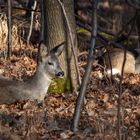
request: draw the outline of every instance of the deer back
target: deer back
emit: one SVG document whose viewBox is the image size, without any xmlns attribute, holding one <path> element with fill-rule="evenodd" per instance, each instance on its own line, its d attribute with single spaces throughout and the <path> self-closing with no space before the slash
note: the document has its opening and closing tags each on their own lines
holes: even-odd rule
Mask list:
<svg viewBox="0 0 140 140">
<path fill-rule="evenodd" d="M 121 71 L 124 59 L 124 50 L 122 49 L 116 48 L 112 48 L 114 49 L 109 50 L 109 57 L 107 52 L 106 54 L 105 52 L 104 58 L 106 67 L 109 72 L 111 68 L 110 63 L 111 62 L 113 72 L 114 75 L 115 73 L 115 70 L 118 71 L 117 73 L 121 73 Z M 134 73 L 135 71 L 135 58 L 133 54 L 131 52 L 127 51 L 126 52 L 126 59 L 124 69 L 124 73 Z M 110 56 L 110 61 L 109 59 Z"/>
</svg>

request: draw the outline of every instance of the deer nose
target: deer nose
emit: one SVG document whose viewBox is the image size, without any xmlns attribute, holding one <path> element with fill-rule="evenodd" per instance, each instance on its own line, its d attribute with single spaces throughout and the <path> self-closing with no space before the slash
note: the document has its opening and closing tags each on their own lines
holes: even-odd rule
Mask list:
<svg viewBox="0 0 140 140">
<path fill-rule="evenodd" d="M 60 72 L 59 72 L 55 75 L 58 77 L 63 77 L 64 76 L 64 72 L 62 71 Z"/>
</svg>

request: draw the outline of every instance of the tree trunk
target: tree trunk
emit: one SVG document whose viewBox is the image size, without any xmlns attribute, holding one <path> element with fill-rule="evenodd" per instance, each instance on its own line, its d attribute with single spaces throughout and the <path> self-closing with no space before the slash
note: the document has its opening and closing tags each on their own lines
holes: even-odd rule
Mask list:
<svg viewBox="0 0 140 140">
<path fill-rule="evenodd" d="M 60 61 L 62 68 L 63 69 L 65 73 L 65 77 L 64 81 L 60 80 L 61 82 L 57 83 L 63 83 L 63 87 L 58 85 L 58 87 L 62 87 L 63 90 L 61 91 L 63 92 L 67 90 L 73 90 L 73 87 L 75 90 L 77 83 L 76 74 L 74 64 L 71 48 L 70 43 L 69 37 L 69 33 L 65 24 L 65 19 L 63 15 L 62 10 L 57 0 L 48 0 L 46 1 L 44 0 L 44 28 L 45 26 L 44 32 L 44 36 L 45 42 L 49 50 L 65 41 L 67 42 L 65 51 L 63 53 L 60 57 Z M 75 25 L 74 14 L 73 1 L 69 0 L 65 0 L 64 4 L 68 17 L 72 31 L 74 37 L 73 38 L 75 41 L 76 43 Z M 75 47 L 77 47 L 76 44 L 75 42 Z M 60 88 L 59 89 L 60 91 Z"/>
<path fill-rule="evenodd" d="M 66 33 L 67 49 L 66 53 L 67 59 L 67 65 L 68 69 L 67 71 L 68 73 L 67 78 L 68 76 L 70 80 L 71 79 L 72 84 L 73 82 L 73 86 L 74 84 L 76 89 L 77 87 L 77 82 L 78 84 L 77 80 L 78 80 L 76 72 L 75 64 L 74 60 L 74 56 L 72 52 L 72 48 L 71 50 L 72 46 L 70 45 L 72 45 L 70 41 L 70 35 L 67 25 L 67 24 L 65 21 Z M 72 39 L 74 43 L 74 48 L 76 52 L 76 55 L 78 55 L 77 52 L 77 43 L 76 28 L 75 20 L 74 11 L 74 0 L 64 0 L 65 12 L 66 10 L 67 17 L 69 21 L 70 28 L 72 33 Z"/>
</svg>

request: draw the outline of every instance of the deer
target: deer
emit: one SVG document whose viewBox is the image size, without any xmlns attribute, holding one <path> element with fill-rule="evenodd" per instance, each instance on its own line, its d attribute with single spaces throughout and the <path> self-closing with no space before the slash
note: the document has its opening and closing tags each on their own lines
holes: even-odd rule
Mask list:
<svg viewBox="0 0 140 140">
<path fill-rule="evenodd" d="M 54 78 L 62 78 L 64 75 L 64 73 L 61 68 L 60 65 L 58 58 L 61 54 L 64 49 L 64 43 L 61 44 L 48 51 L 46 46 L 44 43 L 40 43 L 40 53 L 41 58 L 37 66 L 35 74 L 24 81 L 15 81 L 4 77 L 0 77 L 0 104 L 11 104 L 19 100 L 35 100 L 39 103 L 42 103 L 47 93 L 49 87 L 51 83 Z"/>
<path fill-rule="evenodd" d="M 104 59 L 108 75 L 109 74 L 111 74 L 111 67 L 112 65 L 112 73 L 113 75 L 117 74 L 121 74 L 122 67 L 124 58 L 124 50 L 120 48 L 113 48 L 107 51 L 110 51 L 108 53 L 106 52 L 104 55 Z M 124 74 L 134 73 L 137 74 L 135 73 L 140 73 L 140 57 L 139 55 L 136 59 L 133 53 L 127 50 L 126 51 L 126 59 L 124 67 Z M 111 62 L 111 65 L 110 64 Z"/>
</svg>

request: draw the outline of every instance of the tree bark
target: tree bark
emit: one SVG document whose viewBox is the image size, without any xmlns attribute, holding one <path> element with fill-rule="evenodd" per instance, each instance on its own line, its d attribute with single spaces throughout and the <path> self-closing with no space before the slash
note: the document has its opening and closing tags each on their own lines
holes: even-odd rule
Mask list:
<svg viewBox="0 0 140 140">
<path fill-rule="evenodd" d="M 76 88 L 78 80 L 77 77 L 78 79 L 76 72 L 75 64 L 73 63 L 75 63 L 74 60 L 74 56 L 72 52 L 72 48 L 71 50 L 72 46 L 70 45 L 72 45 L 70 41 L 70 35 L 67 27 L 66 28 L 66 32 L 67 48 L 66 55 L 67 53 L 66 57 L 67 55 L 67 69 L 68 67 L 67 72 L 68 72 L 67 76 L 75 86 L 76 89 L 77 87 Z M 72 41 L 73 39 L 76 55 L 78 55 L 77 48 L 77 43 L 76 28 L 75 20 L 74 11 L 74 1 L 72 0 L 64 0 L 64 4 L 67 17 L 69 19 L 69 23 L 72 34 Z M 67 25 L 65 22 L 66 27 Z"/>
<path fill-rule="evenodd" d="M 44 28 L 45 26 L 44 33 L 44 37 L 46 45 L 47 46 L 49 50 L 65 41 L 67 42 L 65 50 L 60 57 L 60 60 L 61 66 L 65 73 L 66 78 L 64 86 L 66 86 L 68 85 L 69 90 L 72 90 L 74 88 L 76 88 L 77 82 L 76 77 L 75 73 L 76 74 L 74 65 L 73 61 L 73 57 L 70 44 L 69 38 L 69 34 L 67 31 L 67 27 L 65 24 L 65 20 L 63 15 L 62 10 L 57 0 L 48 0 L 46 1 L 44 0 L 43 5 L 44 3 Z M 67 15 L 69 19 L 71 28 L 73 33 L 73 39 L 76 40 L 75 27 L 74 12 L 73 1 L 69 0 L 65 0 L 64 3 L 66 9 Z M 77 47 L 76 45 L 75 47 Z"/>
</svg>

